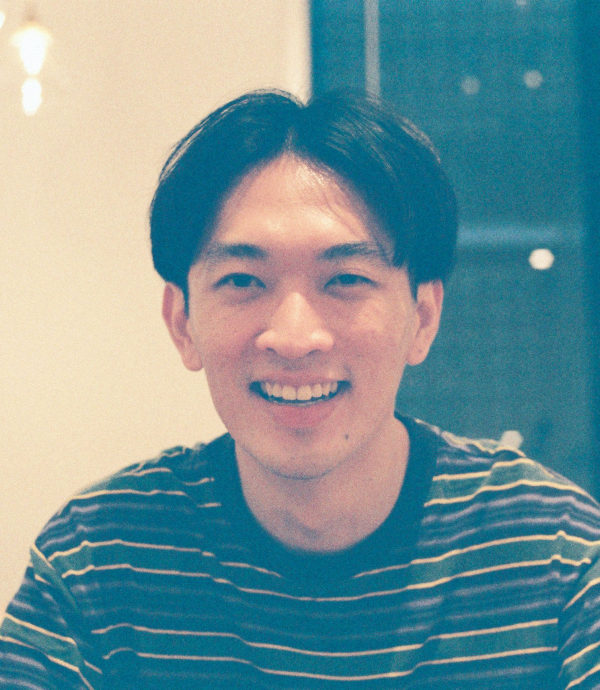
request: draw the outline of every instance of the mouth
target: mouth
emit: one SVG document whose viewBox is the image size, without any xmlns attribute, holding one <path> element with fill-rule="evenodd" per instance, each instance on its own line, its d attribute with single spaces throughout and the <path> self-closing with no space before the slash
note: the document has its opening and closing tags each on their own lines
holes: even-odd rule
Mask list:
<svg viewBox="0 0 600 690">
<path fill-rule="evenodd" d="M 307 406 L 330 400 L 336 396 L 343 390 L 349 386 L 348 382 L 344 381 L 339 381 L 320 383 L 309 385 L 307 384 L 296 387 L 288 384 L 284 385 L 267 381 L 256 381 L 250 385 L 251 390 L 267 401 L 278 404 L 295 405 Z"/>
</svg>

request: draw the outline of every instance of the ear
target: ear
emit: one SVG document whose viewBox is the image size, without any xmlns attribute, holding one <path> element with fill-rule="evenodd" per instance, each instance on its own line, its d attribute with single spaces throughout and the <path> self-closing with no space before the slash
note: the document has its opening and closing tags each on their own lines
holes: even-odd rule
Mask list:
<svg viewBox="0 0 600 690">
<path fill-rule="evenodd" d="M 442 282 L 440 280 L 419 284 L 416 299 L 416 324 L 412 344 L 407 357 L 407 365 L 417 365 L 424 361 L 437 334 L 441 316 L 444 292 Z"/>
<path fill-rule="evenodd" d="M 186 368 L 192 371 L 199 371 L 202 367 L 202 361 L 189 328 L 189 322 L 183 291 L 177 286 L 172 283 L 166 283 L 163 296 L 162 313 L 166 326 Z"/>
</svg>

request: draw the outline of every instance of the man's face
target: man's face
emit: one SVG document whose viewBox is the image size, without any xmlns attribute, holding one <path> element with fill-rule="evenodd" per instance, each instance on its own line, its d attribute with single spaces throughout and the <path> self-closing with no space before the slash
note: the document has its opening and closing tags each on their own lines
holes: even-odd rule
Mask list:
<svg viewBox="0 0 600 690">
<path fill-rule="evenodd" d="M 282 156 L 263 169 L 248 175 L 225 203 L 210 242 L 189 272 L 189 310 L 186 316 L 180 289 L 167 284 L 163 315 L 188 369 L 204 368 L 215 407 L 235 441 L 237 455 L 256 462 L 274 475 L 303 479 L 319 477 L 397 437 L 398 422 L 394 417 L 395 398 L 405 365 L 422 362 L 437 331 L 442 295 L 440 283 L 422 284 L 416 300 L 412 297 L 407 272 L 389 264 L 390 242 L 372 227 L 362 206 L 329 176 L 290 156 Z"/>
</svg>

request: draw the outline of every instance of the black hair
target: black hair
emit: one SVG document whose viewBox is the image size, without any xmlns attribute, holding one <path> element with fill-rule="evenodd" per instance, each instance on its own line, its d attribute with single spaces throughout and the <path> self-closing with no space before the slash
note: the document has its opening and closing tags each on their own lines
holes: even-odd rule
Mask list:
<svg viewBox="0 0 600 690">
<path fill-rule="evenodd" d="M 440 164 L 439 157 L 428 138 L 412 124 L 371 98 L 339 93 L 317 97 L 304 104 L 290 94 L 279 91 L 256 91 L 237 98 L 209 114 L 177 144 L 163 167 L 150 210 L 151 243 L 154 266 L 163 279 L 179 286 L 187 297 L 187 281 L 189 270 L 210 238 L 222 206 L 244 176 L 287 153 L 331 174 L 360 199 L 383 233 L 392 240 L 394 265 L 406 267 L 414 291 L 419 284 L 437 279 L 446 280 L 452 268 L 457 232 L 457 212 L 455 194 Z"/>
</svg>

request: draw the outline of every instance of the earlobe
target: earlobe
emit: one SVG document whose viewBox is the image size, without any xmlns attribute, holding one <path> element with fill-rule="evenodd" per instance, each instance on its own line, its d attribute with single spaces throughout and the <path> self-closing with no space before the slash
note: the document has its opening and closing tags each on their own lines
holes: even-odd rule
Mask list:
<svg viewBox="0 0 600 690">
<path fill-rule="evenodd" d="M 180 355 L 185 366 L 191 371 L 198 371 L 202 369 L 202 361 L 189 328 L 189 321 L 183 291 L 173 283 L 166 283 L 163 295 L 162 315 L 170 335 Z"/>
<path fill-rule="evenodd" d="M 424 361 L 437 334 L 441 316 L 444 292 L 442 282 L 438 280 L 419 284 L 416 302 L 416 326 L 412 344 L 407 359 L 407 365 L 417 365 Z"/>
</svg>

